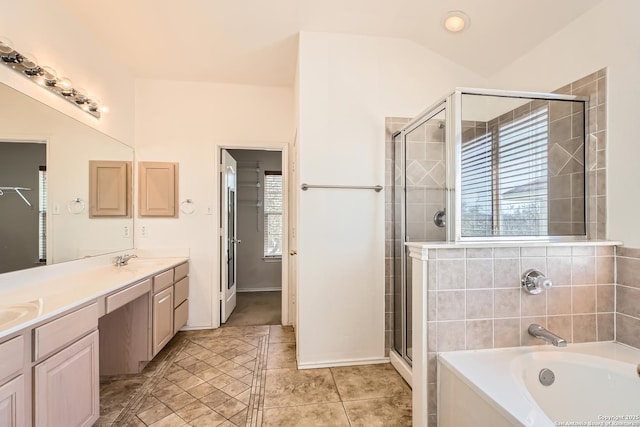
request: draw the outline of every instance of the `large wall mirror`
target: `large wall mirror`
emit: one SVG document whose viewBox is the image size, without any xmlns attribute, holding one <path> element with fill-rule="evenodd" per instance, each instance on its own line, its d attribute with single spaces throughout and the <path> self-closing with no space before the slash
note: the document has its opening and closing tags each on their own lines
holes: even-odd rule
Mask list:
<svg viewBox="0 0 640 427">
<path fill-rule="evenodd" d="M 90 161 L 113 161 L 134 162 L 132 148 L 90 127 L 5 85 L 0 83 L 0 218 L 0 273 L 67 261 L 133 248 L 133 220 L 129 211 L 125 216 L 90 217 L 89 168 Z M 131 181 L 127 188 L 131 192 Z"/>
</svg>

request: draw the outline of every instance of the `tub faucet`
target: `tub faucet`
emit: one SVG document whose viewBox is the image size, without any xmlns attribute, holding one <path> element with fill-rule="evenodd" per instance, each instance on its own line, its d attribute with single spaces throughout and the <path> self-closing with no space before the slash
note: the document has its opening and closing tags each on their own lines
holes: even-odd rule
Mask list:
<svg viewBox="0 0 640 427">
<path fill-rule="evenodd" d="M 132 255 L 126 254 L 124 255 L 120 255 L 114 258 L 113 262 L 116 267 L 126 266 L 129 260 L 133 258 L 137 258 L 137 255 Z"/>
<path fill-rule="evenodd" d="M 556 335 L 549 331 L 545 328 L 538 324 L 531 324 L 528 329 L 528 333 L 532 336 L 543 340 L 557 347 L 566 347 L 567 345 L 566 340 Z"/>
</svg>

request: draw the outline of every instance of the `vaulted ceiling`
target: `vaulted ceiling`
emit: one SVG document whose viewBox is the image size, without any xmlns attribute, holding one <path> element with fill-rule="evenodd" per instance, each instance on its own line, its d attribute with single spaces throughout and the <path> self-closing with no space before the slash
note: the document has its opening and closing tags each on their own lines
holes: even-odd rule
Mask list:
<svg viewBox="0 0 640 427">
<path fill-rule="evenodd" d="M 301 31 L 330 32 L 402 38 L 409 39 L 450 59 L 487 78 L 603 0 L 481 0 L 202 0 L 126 0 L 92 1 L 58 0 L 105 48 L 118 62 L 135 76 L 141 78 L 284 86 L 293 85 L 297 50 L 297 34 Z M 451 10 L 463 10 L 470 18 L 471 26 L 461 34 L 451 34 L 444 31 L 440 22 L 445 13 Z"/>
</svg>

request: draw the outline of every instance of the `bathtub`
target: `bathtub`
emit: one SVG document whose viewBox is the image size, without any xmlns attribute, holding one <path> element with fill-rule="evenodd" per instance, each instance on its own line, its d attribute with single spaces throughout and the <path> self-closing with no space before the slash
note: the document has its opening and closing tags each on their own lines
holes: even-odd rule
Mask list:
<svg viewBox="0 0 640 427">
<path fill-rule="evenodd" d="M 439 353 L 438 358 L 438 418 L 440 427 L 561 426 L 623 426 L 640 427 L 640 350 L 612 342 L 571 344 L 564 348 L 556 348 L 549 345 L 500 349 Z M 546 371 L 543 380 L 555 379 L 551 385 L 541 385 L 540 372 L 544 369 L 551 369 L 553 376 Z"/>
</svg>

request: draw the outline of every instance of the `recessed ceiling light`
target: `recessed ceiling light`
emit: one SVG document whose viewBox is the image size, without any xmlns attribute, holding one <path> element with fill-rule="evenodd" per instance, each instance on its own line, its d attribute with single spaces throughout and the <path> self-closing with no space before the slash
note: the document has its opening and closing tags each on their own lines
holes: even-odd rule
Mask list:
<svg viewBox="0 0 640 427">
<path fill-rule="evenodd" d="M 452 33 L 459 33 L 465 30 L 470 26 L 470 22 L 469 18 L 466 14 L 461 11 L 449 11 L 444 15 L 442 22 L 443 25 L 446 30 Z"/>
</svg>

